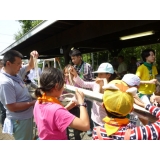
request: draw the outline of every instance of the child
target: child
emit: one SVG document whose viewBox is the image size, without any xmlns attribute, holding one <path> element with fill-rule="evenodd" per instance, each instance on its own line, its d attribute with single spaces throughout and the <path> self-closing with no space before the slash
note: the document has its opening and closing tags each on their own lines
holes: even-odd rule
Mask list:
<svg viewBox="0 0 160 160">
<path fill-rule="evenodd" d="M 141 56 L 143 60 L 143 64 L 138 67 L 136 73 L 137 76 L 143 81 L 148 81 L 152 79 L 155 79 L 156 81 L 156 77 L 158 73 L 156 66 L 154 64 L 156 56 L 155 55 L 155 51 L 152 49 L 146 49 L 142 51 Z M 140 94 L 139 95 L 142 100 L 142 101 L 146 101 L 147 97 L 149 99 L 152 94 L 156 91 L 156 84 L 155 86 L 156 82 L 155 84 L 151 84 L 141 83 L 139 89 L 138 89 Z M 146 95 L 146 97 L 143 96 Z"/>
<path fill-rule="evenodd" d="M 117 86 L 115 87 L 118 87 L 121 91 L 125 92 L 128 89 L 132 87 L 137 87 L 137 89 L 140 84 L 140 78 L 134 74 L 125 74 L 122 79 L 123 80 L 114 80 L 109 83 L 109 84 L 113 84 Z M 136 126 L 142 125 L 142 124 L 139 119 L 139 117 L 132 112 L 133 113 L 131 113 L 128 115 L 127 116 L 132 124 Z M 141 117 L 141 121 L 145 124 L 149 121 L 146 122 L 146 120 L 143 120 Z M 143 106 L 143 102 L 139 100 L 142 103 Z M 139 99 L 138 96 L 136 97 Z M 104 87 L 105 89 L 105 86 Z"/>
<path fill-rule="evenodd" d="M 74 80 L 75 83 L 82 87 L 88 88 L 92 89 L 95 93 L 96 95 L 96 92 L 100 92 L 103 93 L 102 86 L 105 84 L 103 83 L 107 83 L 107 81 L 113 80 L 114 70 L 112 66 L 110 63 L 102 63 L 99 67 L 97 71 L 93 72 L 94 73 L 98 73 L 98 78 L 93 82 L 88 82 L 84 81 L 79 77 L 77 73 L 73 67 L 72 68 L 70 71 L 74 76 L 73 80 Z M 101 107 L 101 103 L 94 101 L 93 102 L 93 106 L 91 112 L 91 117 L 93 121 L 94 126 L 98 126 L 101 125 L 101 126 L 105 123 L 102 120 L 106 115 L 105 109 Z"/>
<path fill-rule="evenodd" d="M 132 112 L 133 108 L 133 104 L 134 100 L 133 97 L 136 93 L 137 92 L 137 88 L 133 87 L 134 88 L 130 88 L 124 92 L 120 91 L 118 87 L 117 87 L 113 84 L 108 84 L 103 96 L 103 107 L 105 108 L 107 116 L 103 119 L 105 123 L 103 127 L 95 127 L 93 130 L 93 140 L 155 140 L 159 140 L 160 138 L 160 108 L 153 106 L 150 105 L 150 104 L 142 106 L 147 110 L 149 110 L 151 114 L 158 118 L 156 122 L 149 125 L 142 126 L 136 127 L 131 125 L 129 122 L 128 118 L 125 116 Z"/>
<path fill-rule="evenodd" d="M 125 74 L 122 79 L 123 80 L 114 80 L 109 83 L 110 84 L 115 84 L 121 91 L 125 91 L 130 88 L 132 87 L 136 87 L 138 89 L 141 83 L 150 84 L 155 83 L 155 79 L 153 79 L 149 81 L 141 81 L 139 77 L 137 75 L 133 74 L 129 73 L 131 74 Z M 141 117 L 139 117 L 133 113 L 132 112 L 130 116 L 127 117 L 130 117 L 130 122 L 134 124 L 135 125 L 139 125 L 137 126 L 141 125 L 149 123 L 148 122 L 148 121 L 145 117 L 145 119 Z M 140 99 L 138 96 L 138 95 L 137 93 L 136 99 L 134 97 L 134 101 L 135 100 L 138 100 L 141 107 L 142 104 L 143 105 L 144 102 Z M 149 104 L 150 103 L 149 99 L 148 101 L 145 101 L 146 104 Z M 102 87 L 105 88 L 105 87 L 106 86 Z M 140 118 L 140 122 L 139 120 Z"/>
<path fill-rule="evenodd" d="M 79 105 L 76 105 L 77 100 L 75 99 L 75 95 L 68 104 L 64 107 L 71 113 L 77 117 L 80 117 L 80 110 L 78 106 Z M 79 87 L 81 86 L 76 85 L 74 81 L 73 80 L 73 76 L 69 71 L 69 70 L 72 65 L 70 64 L 69 64 L 65 66 L 63 70 L 63 73 L 65 77 L 65 84 L 66 84 L 74 86 Z M 80 135 L 81 131 L 74 129 L 73 129 L 75 140 L 81 140 L 81 136 Z M 70 130 L 68 128 L 67 130 L 68 134 L 68 138 L 69 138 L 69 134 Z M 73 102 L 75 102 L 75 105 L 68 105 L 71 104 Z M 65 94 L 68 92 L 64 91 L 63 94 Z M 63 102 L 63 95 L 61 99 Z"/>
<path fill-rule="evenodd" d="M 47 68 L 42 73 L 40 77 L 40 83 L 41 87 L 36 89 L 35 94 L 38 98 L 35 105 L 34 110 L 34 117 L 36 125 L 37 125 L 39 137 L 42 140 L 67 140 L 67 135 L 66 130 L 68 126 L 80 130 L 85 131 L 89 129 L 89 120 L 87 112 L 84 104 L 84 94 L 81 92 L 77 90 L 76 93 L 76 97 L 79 104 L 80 110 L 80 118 L 75 117 L 75 116 L 68 112 L 68 110 L 64 108 L 61 104 L 58 99 L 62 93 L 64 88 L 64 77 L 63 73 L 59 70 L 55 68 Z"/>
</svg>

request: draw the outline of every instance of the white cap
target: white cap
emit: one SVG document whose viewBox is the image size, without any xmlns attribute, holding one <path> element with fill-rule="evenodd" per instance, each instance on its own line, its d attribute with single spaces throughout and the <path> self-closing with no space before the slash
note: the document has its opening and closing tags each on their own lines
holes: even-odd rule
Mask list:
<svg viewBox="0 0 160 160">
<path fill-rule="evenodd" d="M 114 72 L 113 66 L 109 63 L 102 63 L 98 68 L 98 70 L 91 73 L 109 73 L 113 74 Z"/>
<path fill-rule="evenodd" d="M 125 74 L 122 79 L 122 81 L 123 81 L 130 86 L 139 86 L 140 84 L 140 79 L 137 75 L 133 74 Z"/>
</svg>

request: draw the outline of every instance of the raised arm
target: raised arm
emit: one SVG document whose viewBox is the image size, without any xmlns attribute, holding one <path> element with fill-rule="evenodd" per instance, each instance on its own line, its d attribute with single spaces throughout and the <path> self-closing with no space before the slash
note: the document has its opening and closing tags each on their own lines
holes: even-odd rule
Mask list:
<svg viewBox="0 0 160 160">
<path fill-rule="evenodd" d="M 30 71 L 33 67 L 34 69 L 34 58 L 38 58 L 39 55 L 37 51 L 35 50 L 34 50 L 30 53 L 30 57 L 29 62 L 27 66 L 27 71 Z"/>
<path fill-rule="evenodd" d="M 70 71 L 70 73 L 74 76 L 73 79 L 74 81 L 77 85 L 82 87 L 83 88 L 91 88 L 93 91 L 94 83 L 96 82 L 87 82 L 81 79 L 78 75 L 76 71 L 72 66 L 69 71 Z"/>
</svg>

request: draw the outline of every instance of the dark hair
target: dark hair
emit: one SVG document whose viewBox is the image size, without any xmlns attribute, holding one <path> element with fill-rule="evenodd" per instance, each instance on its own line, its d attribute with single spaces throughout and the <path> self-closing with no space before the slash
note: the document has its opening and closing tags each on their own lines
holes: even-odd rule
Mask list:
<svg viewBox="0 0 160 160">
<path fill-rule="evenodd" d="M 15 59 L 15 57 L 18 57 L 22 59 L 23 57 L 23 55 L 18 51 L 14 50 L 10 50 L 5 53 L 2 61 L 4 66 L 6 66 L 6 62 L 8 61 L 12 63 L 14 63 Z"/>
<path fill-rule="evenodd" d="M 127 117 L 125 116 L 123 116 L 117 113 L 111 112 L 110 112 L 104 107 L 108 117 L 113 118 L 119 118 L 122 119 Z"/>
<path fill-rule="evenodd" d="M 112 74 L 110 72 L 111 75 L 109 79 L 109 82 L 116 79 L 117 75 L 115 72 Z"/>
<path fill-rule="evenodd" d="M 152 49 L 146 49 L 142 51 L 141 56 L 144 62 L 146 62 L 146 59 L 149 55 L 150 57 L 150 52 L 153 52 L 155 56 L 155 51 Z"/>
<path fill-rule="evenodd" d="M 59 69 L 51 67 L 52 68 L 48 68 L 43 71 L 40 77 L 40 86 L 42 87 L 37 88 L 35 91 L 35 92 L 36 97 L 40 97 L 42 96 L 41 91 L 43 92 L 47 92 L 51 91 L 51 89 L 55 87 L 56 84 L 60 85 L 59 86 L 59 90 L 60 89 L 64 86 L 64 76 L 62 72 L 62 71 L 59 70 Z"/>
<path fill-rule="evenodd" d="M 79 50 L 75 49 L 74 49 L 70 51 L 69 54 L 70 57 L 75 56 L 81 56 L 81 52 Z"/>
</svg>

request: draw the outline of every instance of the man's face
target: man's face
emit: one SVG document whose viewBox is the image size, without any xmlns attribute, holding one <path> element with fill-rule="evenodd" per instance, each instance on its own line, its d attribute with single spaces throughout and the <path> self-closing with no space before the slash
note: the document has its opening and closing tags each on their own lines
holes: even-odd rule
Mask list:
<svg viewBox="0 0 160 160">
<path fill-rule="evenodd" d="M 81 62 L 81 56 L 71 56 L 72 63 L 75 65 L 79 65 Z"/>
<path fill-rule="evenodd" d="M 150 56 L 146 57 L 146 62 L 151 63 L 153 63 L 155 60 L 155 55 L 152 51 L 148 52 L 150 53 Z"/>
<path fill-rule="evenodd" d="M 15 57 L 15 61 L 12 63 L 8 61 L 7 60 L 7 64 L 10 69 L 12 75 L 16 75 L 20 70 L 20 69 L 22 66 L 22 62 L 21 58 L 17 57 Z"/>
</svg>

